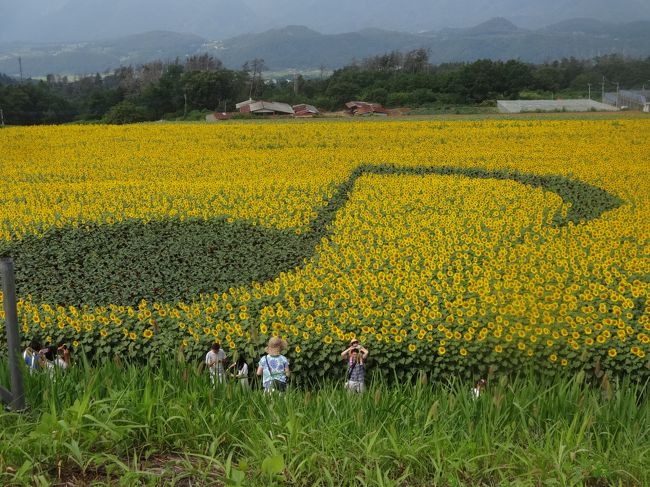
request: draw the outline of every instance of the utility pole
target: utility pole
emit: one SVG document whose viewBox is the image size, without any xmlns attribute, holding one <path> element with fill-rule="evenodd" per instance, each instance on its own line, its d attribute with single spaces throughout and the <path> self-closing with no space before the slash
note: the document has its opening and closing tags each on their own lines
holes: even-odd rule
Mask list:
<svg viewBox="0 0 650 487">
<path fill-rule="evenodd" d="M 616 82 L 616 107 L 619 108 L 620 108 L 619 95 L 619 89 L 620 83 L 618 82 Z"/>
<path fill-rule="evenodd" d="M 601 102 L 603 102 L 604 104 L 605 98 L 605 79 L 604 75 L 602 79 L 601 90 Z"/>
<path fill-rule="evenodd" d="M 252 63 L 253 70 L 253 74 L 250 80 L 249 96 L 249 100 L 252 100 L 253 89 L 253 85 L 255 80 L 256 75 L 257 63 L 257 59 L 254 59 Z"/>
<path fill-rule="evenodd" d="M 8 360 L 11 390 L 0 387 L 0 400 L 7 403 L 11 409 L 20 411 L 25 409 L 25 400 L 23 379 L 20 364 L 22 357 L 20 351 L 20 343 L 17 314 L 17 308 L 14 267 L 12 259 L 4 257 L 0 259 L 0 272 L 2 275 L 2 287 L 4 302 Z"/>
<path fill-rule="evenodd" d="M 591 100 L 591 83 L 588 83 L 588 99 Z"/>
<path fill-rule="evenodd" d="M 18 58 L 19 67 L 20 79 L 21 83 L 23 80 L 23 76 L 22 61 L 20 55 Z"/>
<path fill-rule="evenodd" d="M 294 71 L 293 76 L 293 82 L 294 94 L 297 95 L 298 93 L 299 86 L 298 85 L 298 76 L 297 72 Z"/>
<path fill-rule="evenodd" d="M 0 127 L 3 128 L 5 127 L 4 117 L 3 113 L 3 109 L 1 107 L 0 109 Z"/>
</svg>

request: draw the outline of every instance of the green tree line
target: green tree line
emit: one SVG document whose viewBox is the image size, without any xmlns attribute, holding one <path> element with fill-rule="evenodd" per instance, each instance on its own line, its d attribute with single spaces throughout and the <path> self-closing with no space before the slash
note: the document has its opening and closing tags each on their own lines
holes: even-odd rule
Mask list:
<svg viewBox="0 0 650 487">
<path fill-rule="evenodd" d="M 207 54 L 193 56 L 182 62 L 178 60 L 171 62 L 156 61 L 139 66 L 123 66 L 108 74 L 85 76 L 72 80 L 65 76 L 48 75 L 45 80 L 25 80 L 21 82 L 0 73 L 0 104 L 6 124 L 22 125 L 63 123 L 79 121 L 101 121 L 109 123 L 125 123 L 151 120 L 200 118 L 207 111 L 235 111 L 235 104 L 250 97 L 292 103 L 310 103 L 324 110 L 341 110 L 345 102 L 352 100 L 372 101 L 391 107 L 430 107 L 491 104 L 497 99 L 571 97 L 586 97 L 590 86 L 592 98 L 599 99 L 603 80 L 607 91 L 614 91 L 616 82 L 622 88 L 632 89 L 650 86 L 650 59 L 632 59 L 611 55 L 588 60 L 566 59 L 535 65 L 515 60 L 502 61 L 486 59 L 468 63 L 429 64 L 427 50 L 418 49 L 405 53 L 395 51 L 361 60 L 335 71 L 328 77 L 268 80 L 262 74 L 265 68 L 263 59 L 254 59 L 237 70 L 226 69 L 220 61 Z"/>
</svg>

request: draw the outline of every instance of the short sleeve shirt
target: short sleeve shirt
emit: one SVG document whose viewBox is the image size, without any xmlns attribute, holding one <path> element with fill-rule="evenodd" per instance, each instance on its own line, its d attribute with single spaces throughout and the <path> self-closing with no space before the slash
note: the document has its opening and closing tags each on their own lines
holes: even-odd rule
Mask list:
<svg viewBox="0 0 650 487">
<path fill-rule="evenodd" d="M 263 370 L 263 384 L 267 384 L 273 379 L 279 380 L 283 382 L 287 381 L 285 370 L 289 365 L 289 361 L 285 356 L 281 355 L 274 356 L 270 355 L 266 355 L 260 359 L 259 365 Z"/>
<path fill-rule="evenodd" d="M 23 357 L 28 368 L 29 368 L 30 372 L 39 368 L 39 364 L 37 354 L 31 351 L 31 350 L 27 350 L 23 352 Z"/>
<path fill-rule="evenodd" d="M 225 352 L 221 349 L 216 353 L 211 349 L 206 355 L 205 362 L 207 364 L 214 361 L 219 361 L 210 368 L 210 374 L 224 374 L 223 363 L 226 357 Z"/>
</svg>

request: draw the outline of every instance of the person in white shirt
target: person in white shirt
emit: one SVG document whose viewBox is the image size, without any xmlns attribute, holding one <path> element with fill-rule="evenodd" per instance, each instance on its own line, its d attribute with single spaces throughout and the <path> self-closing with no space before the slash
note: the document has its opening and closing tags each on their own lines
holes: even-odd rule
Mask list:
<svg viewBox="0 0 650 487">
<path fill-rule="evenodd" d="M 476 382 L 475 386 L 472 390 L 472 396 L 474 399 L 478 399 L 483 392 L 486 386 L 487 382 L 485 379 L 480 379 L 480 380 Z"/>
<path fill-rule="evenodd" d="M 210 378 L 212 384 L 218 383 L 222 384 L 225 383 L 225 374 L 224 363 L 226 359 L 225 353 L 221 348 L 219 343 L 213 343 L 205 358 L 205 362 L 208 367 Z"/>
<path fill-rule="evenodd" d="M 62 369 L 67 369 L 70 365 L 70 353 L 68 348 L 66 344 L 63 344 L 57 347 L 57 355 L 54 361 L 54 365 Z"/>
<path fill-rule="evenodd" d="M 248 369 L 248 365 L 246 361 L 245 357 L 240 355 L 237 361 L 237 363 L 232 365 L 236 368 L 236 372 L 235 376 L 239 381 L 240 384 L 243 389 L 249 389 Z"/>
<path fill-rule="evenodd" d="M 70 352 L 65 344 L 62 344 L 56 347 L 56 352 L 54 347 L 50 347 L 45 355 L 44 369 L 52 380 L 56 380 L 57 370 L 64 371 L 70 366 Z"/>
</svg>

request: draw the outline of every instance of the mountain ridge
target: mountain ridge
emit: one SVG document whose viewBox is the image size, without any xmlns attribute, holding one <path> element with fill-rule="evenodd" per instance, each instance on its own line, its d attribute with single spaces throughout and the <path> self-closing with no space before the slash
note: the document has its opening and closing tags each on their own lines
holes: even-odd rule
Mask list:
<svg viewBox="0 0 650 487">
<path fill-rule="evenodd" d="M 246 33 L 258 33 L 288 25 L 305 25 L 325 34 L 337 34 L 357 31 L 370 27 L 414 33 L 451 27 L 462 28 L 472 27 L 489 18 L 506 17 L 519 26 L 528 29 L 535 29 L 567 19 L 586 16 L 606 22 L 630 22 L 636 20 L 650 20 L 650 3 L 646 0 L 618 0 L 614 6 L 610 0 L 494 0 L 488 2 L 481 0 L 353 0 L 197 0 L 64 0 L 23 0 L 9 4 L 8 0 L 0 1 L 0 43 L 21 40 L 25 42 L 60 42 L 95 41 L 102 38 L 114 38 L 136 33 L 157 30 L 195 33 L 207 39 L 224 40 Z"/>
<path fill-rule="evenodd" d="M 239 35 L 223 41 L 211 41 L 199 35 L 160 30 L 89 42 L 65 43 L 0 43 L 0 71 L 17 77 L 18 55 L 22 60 L 25 76 L 43 76 L 50 73 L 63 74 L 86 74 L 110 70 L 126 64 L 140 64 L 155 60 L 171 60 L 205 52 L 221 60 L 227 68 L 238 69 L 246 61 L 256 58 L 263 58 L 269 70 L 279 71 L 288 69 L 311 70 L 324 66 L 330 69 L 339 68 L 353 60 L 380 54 L 394 50 L 406 51 L 421 48 L 429 49 L 432 64 L 448 62 L 467 62 L 482 58 L 501 59 L 516 59 L 535 63 L 567 57 L 588 58 L 614 53 L 634 57 L 650 57 L 650 21 L 638 21 L 622 24 L 582 18 L 570 19 L 535 30 L 524 29 L 505 18 L 497 17 L 471 27 L 412 33 L 372 28 L 337 34 L 325 34 L 302 25 L 289 25 L 257 34 Z"/>
</svg>

